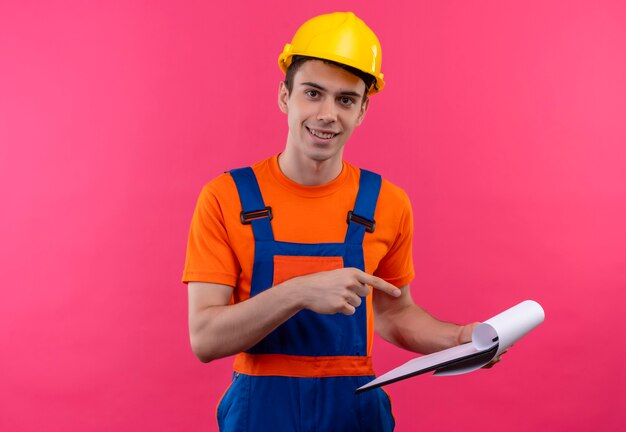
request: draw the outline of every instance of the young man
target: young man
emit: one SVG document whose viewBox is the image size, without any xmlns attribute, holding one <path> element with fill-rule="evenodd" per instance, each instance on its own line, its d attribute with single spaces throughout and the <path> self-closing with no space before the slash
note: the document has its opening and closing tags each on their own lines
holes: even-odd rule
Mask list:
<svg viewBox="0 0 626 432">
<path fill-rule="evenodd" d="M 284 151 L 249 168 L 234 170 L 215 179 L 202 190 L 192 221 L 183 281 L 188 283 L 190 336 L 193 352 L 204 362 L 236 354 L 233 381 L 218 407 L 218 423 L 223 431 L 388 431 L 394 428 L 389 399 L 381 388 L 355 395 L 353 390 L 373 379 L 371 348 L 374 327 L 383 338 L 403 348 L 426 354 L 469 341 L 474 324 L 463 327 L 435 319 L 413 302 L 408 285 L 414 275 L 411 252 L 413 224 L 410 202 L 404 192 L 379 176 L 346 163 L 342 160 L 343 149 L 354 129 L 362 123 L 372 96 L 384 87 L 378 39 L 368 27 L 351 12 L 318 16 L 304 23 L 279 57 L 279 63 L 286 76 L 279 89 L 278 104 L 288 121 L 289 130 Z"/>
</svg>

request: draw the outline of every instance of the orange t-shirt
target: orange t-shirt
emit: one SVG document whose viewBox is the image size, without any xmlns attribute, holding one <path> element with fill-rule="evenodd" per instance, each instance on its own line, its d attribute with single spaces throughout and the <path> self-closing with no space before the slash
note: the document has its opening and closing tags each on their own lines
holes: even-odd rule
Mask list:
<svg viewBox="0 0 626 432">
<path fill-rule="evenodd" d="M 251 226 L 242 224 L 240 220 L 241 205 L 235 184 L 230 174 L 223 174 L 205 185 L 199 197 L 190 228 L 183 282 L 210 282 L 235 287 L 234 302 L 249 299 L 254 257 L 254 240 Z M 348 211 L 353 209 L 359 185 L 360 170 L 344 161 L 341 174 L 331 182 L 320 186 L 303 186 L 288 179 L 280 170 L 277 155 L 252 165 L 266 206 L 272 207 L 273 218 L 271 222 L 275 240 L 296 243 L 339 243 L 344 241 L 348 226 L 346 219 Z M 366 233 L 363 243 L 366 272 L 378 276 L 399 287 L 408 284 L 414 276 L 412 257 L 413 218 L 409 199 L 403 190 L 383 179 L 375 213 L 376 228 L 374 233 Z"/>
</svg>

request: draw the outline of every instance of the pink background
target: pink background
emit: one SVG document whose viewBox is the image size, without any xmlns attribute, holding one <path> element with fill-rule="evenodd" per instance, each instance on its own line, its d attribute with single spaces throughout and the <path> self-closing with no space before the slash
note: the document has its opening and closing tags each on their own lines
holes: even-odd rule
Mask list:
<svg viewBox="0 0 626 432">
<path fill-rule="evenodd" d="M 389 386 L 399 431 L 481 431 L 485 429 L 567 431 L 618 430 L 626 420 L 623 327 L 626 275 L 626 11 L 623 1 L 468 1 L 334 2 L 300 5 L 292 0 L 261 2 L 78 2 L 7 1 L 0 3 L 0 364 L 0 431 L 216 431 L 215 406 L 229 380 L 231 358 L 201 365 L 189 350 L 186 317 L 186 288 L 180 281 L 190 219 L 201 185 L 224 170 L 248 164 L 283 149 L 287 125 L 275 102 L 280 74 L 275 59 L 300 23 L 314 15 L 334 10 L 355 10 L 381 37 L 388 88 L 374 98 L 367 119 L 347 146 L 346 159 L 380 173 L 406 189 L 414 205 L 416 278 L 412 285 L 416 300 L 439 317 L 458 322 L 484 319 L 527 298 L 538 300 L 546 309 L 546 322 L 511 350 L 495 369 L 453 378 L 422 376 Z M 413 356 L 377 340 L 375 366 L 382 373 Z"/>
</svg>

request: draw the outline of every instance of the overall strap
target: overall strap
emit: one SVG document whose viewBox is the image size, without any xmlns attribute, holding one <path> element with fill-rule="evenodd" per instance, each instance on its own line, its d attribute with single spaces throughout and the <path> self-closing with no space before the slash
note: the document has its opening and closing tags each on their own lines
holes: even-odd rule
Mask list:
<svg viewBox="0 0 626 432">
<path fill-rule="evenodd" d="M 270 221 L 272 218 L 272 212 L 271 207 L 266 207 L 255 175 L 253 171 L 249 166 L 244 168 L 234 169 L 229 171 L 236 185 L 242 207 L 240 218 L 242 224 L 251 224 L 255 240 L 270 241 L 274 240 L 273 233 Z"/>
<path fill-rule="evenodd" d="M 346 235 L 345 242 L 348 243 L 361 245 L 366 231 L 371 233 L 375 231 L 376 226 L 374 218 L 375 211 L 382 181 L 381 176 L 373 172 L 361 169 L 360 174 L 359 188 L 355 204 L 354 209 L 348 213 L 347 221 L 349 225 Z"/>
</svg>

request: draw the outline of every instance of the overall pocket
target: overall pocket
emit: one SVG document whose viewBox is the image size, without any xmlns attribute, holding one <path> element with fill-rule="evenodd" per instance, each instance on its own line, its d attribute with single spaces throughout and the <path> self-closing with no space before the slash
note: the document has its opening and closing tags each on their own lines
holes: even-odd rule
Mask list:
<svg viewBox="0 0 626 432">
<path fill-rule="evenodd" d="M 250 385 L 248 376 L 234 372 L 232 381 L 218 404 L 217 411 L 217 420 L 220 431 L 237 432 L 246 432 L 247 428 L 250 393 Z"/>
</svg>

